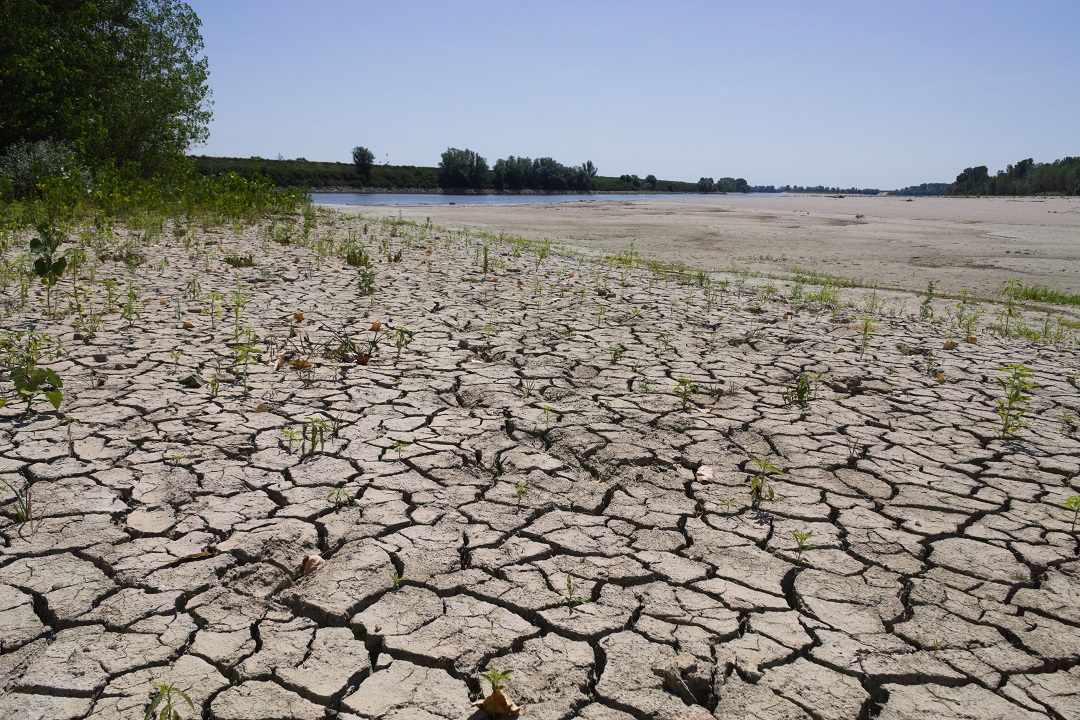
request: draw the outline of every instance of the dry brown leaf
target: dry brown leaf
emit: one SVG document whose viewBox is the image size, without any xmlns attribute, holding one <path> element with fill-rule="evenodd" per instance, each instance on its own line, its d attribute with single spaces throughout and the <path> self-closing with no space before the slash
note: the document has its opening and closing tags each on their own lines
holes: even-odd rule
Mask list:
<svg viewBox="0 0 1080 720">
<path fill-rule="evenodd" d="M 190 322 L 186 321 L 184 321 L 182 327 L 185 329 L 194 329 L 194 324 Z"/>
<path fill-rule="evenodd" d="M 954 349 L 958 347 L 958 343 L 954 341 L 949 340 L 944 343 L 943 348 L 945 350 L 950 350 Z"/>
<path fill-rule="evenodd" d="M 509 715 L 517 715 L 523 709 L 510 701 L 500 690 L 487 697 L 483 700 L 472 703 L 472 706 L 483 710 L 489 714 L 494 716 Z"/>
<path fill-rule="evenodd" d="M 946 382 L 946 379 L 943 372 L 939 372 L 937 376 L 937 382 L 942 383 Z"/>
<path fill-rule="evenodd" d="M 973 344 L 977 344 L 977 338 L 974 336 L 969 336 L 965 339 L 967 343 Z"/>
<path fill-rule="evenodd" d="M 298 312 L 294 313 L 294 320 L 297 322 L 301 322 L 305 319 L 303 313 L 298 311 Z"/>
<path fill-rule="evenodd" d="M 370 330 L 374 332 L 378 332 L 381 328 L 381 323 L 376 321 L 371 324 Z"/>
<path fill-rule="evenodd" d="M 260 403 L 257 407 L 254 412 L 257 413 L 262 413 L 267 412 L 267 405 L 264 403 Z"/>
<path fill-rule="evenodd" d="M 325 563 L 325 560 L 321 557 L 317 555 L 304 555 L 302 559 L 300 572 L 301 576 L 306 576 Z"/>
</svg>

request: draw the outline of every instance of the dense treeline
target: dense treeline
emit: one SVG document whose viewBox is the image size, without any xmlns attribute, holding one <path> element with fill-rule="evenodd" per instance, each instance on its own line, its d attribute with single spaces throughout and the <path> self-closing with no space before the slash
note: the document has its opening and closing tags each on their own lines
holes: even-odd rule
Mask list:
<svg viewBox="0 0 1080 720">
<path fill-rule="evenodd" d="M 785 185 L 781 186 L 766 185 L 751 186 L 750 191 L 758 193 L 797 193 L 830 194 L 875 195 L 880 194 L 881 190 L 873 188 L 858 188 L 854 187 L 846 188 L 832 187 L 820 185 L 814 186 Z"/>
<path fill-rule="evenodd" d="M 890 195 L 909 196 L 937 196 L 944 195 L 949 187 L 949 183 L 923 183 L 916 186 L 909 186 L 889 193 Z"/>
<path fill-rule="evenodd" d="M 315 162 L 300 158 L 293 160 L 272 160 L 255 157 L 251 158 L 229 158 L 198 156 L 194 160 L 197 170 L 204 175 L 214 175 L 230 172 L 249 178 L 261 175 L 268 178 L 278 187 L 323 188 L 335 187 L 354 188 L 372 188 L 384 190 L 399 189 L 432 189 L 438 187 L 438 169 L 433 167 L 374 165 L 369 169 L 370 179 L 364 180 L 353 163 Z"/>
<path fill-rule="evenodd" d="M 947 195 L 999 195 L 1018 196 L 1038 194 L 1055 194 L 1080 195 L 1080 157 L 1067 157 L 1050 163 L 1036 163 L 1030 158 L 1009 165 L 994 176 L 990 175 L 987 166 L 970 167 L 965 169 L 947 189 Z"/>
<path fill-rule="evenodd" d="M 366 169 L 370 177 L 365 180 L 355 163 L 315 162 L 301 158 L 290 160 L 196 156 L 193 160 L 198 172 L 205 176 L 232 173 L 245 178 L 265 177 L 278 187 L 315 188 L 347 188 L 359 190 L 433 190 L 444 186 L 440 182 L 440 169 L 436 167 L 373 165 Z M 506 173 L 512 173 L 510 159 L 523 170 L 527 161 L 530 171 L 538 164 L 542 172 L 521 179 L 503 175 L 503 187 L 499 187 L 497 174 L 500 161 L 486 171 L 479 189 L 506 192 L 580 192 L 581 180 L 578 173 L 589 173 L 588 187 L 590 192 L 658 192 L 699 193 L 698 183 L 658 179 L 652 174 L 640 179 L 637 175 L 600 176 L 590 161 L 579 167 L 567 167 L 547 158 L 506 158 Z M 479 168 L 480 156 L 457 156 L 465 162 L 453 172 L 458 173 L 458 189 L 475 189 L 470 178 L 470 168 Z"/>
</svg>

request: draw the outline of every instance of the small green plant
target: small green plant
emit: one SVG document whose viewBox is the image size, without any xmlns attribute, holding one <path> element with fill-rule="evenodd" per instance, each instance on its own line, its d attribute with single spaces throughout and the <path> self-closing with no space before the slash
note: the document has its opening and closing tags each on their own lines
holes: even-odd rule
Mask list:
<svg viewBox="0 0 1080 720">
<path fill-rule="evenodd" d="M 308 457 L 325 448 L 325 438 L 327 430 L 327 424 L 322 418 L 316 417 L 307 417 L 302 427 L 301 446 L 301 457 Z"/>
<path fill-rule="evenodd" d="M 135 321 L 140 318 L 140 301 L 138 297 L 138 289 L 133 281 L 129 281 L 127 290 L 126 301 L 121 310 L 121 317 L 128 322 L 129 327 L 133 326 Z"/>
<path fill-rule="evenodd" d="M 673 337 L 667 333 L 662 333 L 657 338 L 660 348 L 661 353 L 665 353 L 671 350 Z"/>
<path fill-rule="evenodd" d="M 550 426 L 553 421 L 555 416 L 555 412 L 553 408 L 549 405 L 545 404 L 543 407 L 543 413 L 544 417 L 545 425 Z"/>
<path fill-rule="evenodd" d="M 21 491 L 4 479 L 0 478 L 0 486 L 14 494 L 16 521 L 21 524 L 28 524 L 30 529 L 30 536 L 34 534 L 37 526 L 42 522 L 44 515 L 43 509 L 35 515 L 35 506 L 32 488 L 28 487 Z"/>
<path fill-rule="evenodd" d="M 1077 521 L 1080 516 L 1080 494 L 1066 499 L 1061 505 L 1067 509 L 1072 511 L 1071 524 L 1070 532 L 1075 534 Z"/>
<path fill-rule="evenodd" d="M 216 376 L 209 381 L 210 392 L 212 397 L 216 398 L 218 394 L 220 384 Z"/>
<path fill-rule="evenodd" d="M 353 501 L 353 497 L 343 488 L 332 488 L 328 493 L 326 498 L 329 503 L 335 507 L 339 508 L 349 504 Z"/>
<path fill-rule="evenodd" d="M 359 297 L 374 297 L 376 292 L 376 275 L 375 271 L 367 267 L 362 267 L 359 272 L 357 286 Z"/>
<path fill-rule="evenodd" d="M 919 316 L 921 320 L 932 320 L 934 316 L 933 302 L 935 295 L 936 280 L 928 280 L 926 293 L 922 302 L 920 305 Z"/>
<path fill-rule="evenodd" d="M 692 402 L 692 396 L 698 391 L 698 387 L 690 380 L 686 378 L 676 378 L 676 385 L 672 392 L 677 395 L 680 399 L 683 410 L 688 410 Z"/>
<path fill-rule="evenodd" d="M 498 670 L 489 667 L 479 674 L 480 677 L 488 681 L 491 687 L 491 695 L 501 692 L 505 681 L 513 672 L 513 670 Z"/>
<path fill-rule="evenodd" d="M 801 557 L 804 551 L 813 549 L 817 546 L 806 543 L 814 535 L 813 531 L 801 531 L 792 530 L 791 533 L 795 540 L 796 544 L 796 562 L 801 564 Z"/>
<path fill-rule="evenodd" d="M 529 493 L 530 489 L 528 481 L 515 481 L 511 483 L 515 489 L 515 494 L 517 507 L 520 509 L 522 501 Z"/>
<path fill-rule="evenodd" d="M 193 302 L 198 300 L 201 295 L 201 284 L 199 278 L 196 276 L 190 276 L 186 285 L 186 295 L 188 299 Z"/>
<path fill-rule="evenodd" d="M 389 574 L 392 584 L 392 589 L 396 591 L 405 580 L 406 578 L 394 571 Z"/>
<path fill-rule="evenodd" d="M 34 260 L 32 270 L 46 288 L 46 306 L 48 314 L 52 314 L 51 301 L 51 290 L 61 279 L 68 265 L 67 257 L 58 253 L 59 246 L 63 239 L 63 229 L 48 223 L 44 223 L 37 226 L 38 237 L 31 239 L 30 244 L 30 251 L 37 256 Z"/>
<path fill-rule="evenodd" d="M 187 693 L 170 684 L 155 684 L 153 688 L 148 706 L 144 715 L 144 720 L 183 720 L 177 708 L 180 707 L 180 701 L 185 702 L 193 712 L 196 708 Z"/>
<path fill-rule="evenodd" d="M 398 326 L 395 330 L 392 335 L 398 357 L 399 357 L 403 349 L 407 349 L 411 341 L 412 333 L 406 327 Z"/>
<path fill-rule="evenodd" d="M 625 348 L 621 345 L 615 345 L 610 348 L 611 360 L 611 364 L 617 364 L 625 351 Z"/>
<path fill-rule="evenodd" d="M 568 574 L 566 578 L 565 594 L 560 601 L 560 605 L 565 605 L 568 610 L 568 614 L 572 614 L 575 607 L 582 605 L 591 604 L 593 601 L 576 594 L 574 589 L 572 577 Z"/>
<path fill-rule="evenodd" d="M 530 397 L 535 387 L 535 380 L 530 378 L 526 378 L 521 381 L 520 387 L 523 397 L 528 398 Z"/>
<path fill-rule="evenodd" d="M 786 389 L 782 392 L 783 401 L 785 405 L 789 405 L 796 404 L 804 408 L 813 399 L 816 392 L 817 385 L 823 375 L 819 374 L 813 375 L 804 373 L 797 376 L 794 386 Z"/>
<path fill-rule="evenodd" d="M 302 436 L 300 430 L 293 428 L 283 428 L 281 431 L 288 443 L 288 452 L 293 452 L 293 446 L 301 440 Z"/>
<path fill-rule="evenodd" d="M 1018 363 L 1005 363 L 999 370 L 1009 374 L 1005 377 L 997 377 L 997 382 L 1005 394 L 1004 398 L 998 399 L 996 413 L 1000 419 L 1001 439 L 1005 438 L 1019 430 L 1028 426 L 1022 419 L 1027 411 L 1020 406 L 1032 399 L 1024 392 L 1038 385 L 1032 381 L 1034 371 L 1028 366 Z"/>
<path fill-rule="evenodd" d="M 253 254 L 249 252 L 243 255 L 227 255 L 225 259 L 226 264 L 227 264 L 234 268 L 252 267 L 256 264 Z"/>
<path fill-rule="evenodd" d="M 875 329 L 871 317 L 864 317 L 861 319 L 860 330 L 860 336 L 861 340 L 859 354 L 859 359 L 862 360 L 869 345 L 869 337 L 871 333 Z"/>
<path fill-rule="evenodd" d="M 180 358 L 184 355 L 183 350 L 178 347 L 176 347 L 169 353 L 173 361 L 173 371 L 174 375 L 177 371 Z"/>
<path fill-rule="evenodd" d="M 782 470 L 766 459 L 760 458 L 753 454 L 749 454 L 749 458 L 757 465 L 757 473 L 752 476 L 750 483 L 751 506 L 755 508 L 759 507 L 762 500 L 774 501 L 775 493 L 773 485 L 776 477 L 783 475 Z"/>
</svg>

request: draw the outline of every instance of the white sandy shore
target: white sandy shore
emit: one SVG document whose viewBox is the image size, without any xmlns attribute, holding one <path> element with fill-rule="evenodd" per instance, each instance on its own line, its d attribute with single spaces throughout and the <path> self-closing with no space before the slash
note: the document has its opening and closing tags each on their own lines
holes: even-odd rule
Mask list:
<svg viewBox="0 0 1080 720">
<path fill-rule="evenodd" d="M 879 282 L 884 286 L 921 291 L 932 278 L 943 292 L 958 292 L 965 288 L 981 294 L 991 294 L 1012 278 L 1075 292 L 1080 290 L 1080 198 L 934 198 L 798 196 L 723 196 L 705 199 L 658 198 L 654 200 L 489 206 L 348 207 L 344 210 L 369 214 L 401 214 L 409 220 L 431 219 L 438 225 L 510 233 L 532 238 L 548 237 L 579 249 L 624 250 L 632 241 L 638 250 L 651 257 L 714 269 L 747 268 L 760 271 L 792 272 L 795 268 Z"/>
</svg>

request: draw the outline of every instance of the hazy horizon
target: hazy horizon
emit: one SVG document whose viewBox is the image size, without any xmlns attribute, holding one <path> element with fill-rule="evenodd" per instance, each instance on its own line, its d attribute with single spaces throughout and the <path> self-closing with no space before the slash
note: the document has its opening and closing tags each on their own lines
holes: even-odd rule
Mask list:
<svg viewBox="0 0 1080 720">
<path fill-rule="evenodd" d="M 816 185 L 891 189 L 927 182 L 950 182 L 965 166 L 988 165 L 991 173 L 1028 156 L 1041 163 L 1079 154 L 1074 129 L 1080 106 L 1075 88 L 1080 55 L 1072 30 L 1080 24 L 1080 4 L 1050 1 L 1023 7 L 1005 2 L 775 4 L 766 7 L 690 2 L 659 5 L 634 2 L 400 2 L 386 5 L 324 0 L 303 5 L 271 0 L 256 5 L 188 0 L 202 21 L 215 106 L 210 139 L 191 153 L 234 157 L 262 156 L 348 162 L 353 145 L 370 147 L 379 163 L 433 166 L 447 147 L 471 148 L 492 162 L 506 156 L 550 156 L 567 165 L 592 160 L 603 175 L 637 174 L 690 182 L 702 177 L 743 177 L 752 185 Z"/>
</svg>

